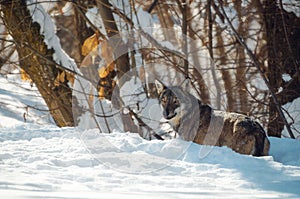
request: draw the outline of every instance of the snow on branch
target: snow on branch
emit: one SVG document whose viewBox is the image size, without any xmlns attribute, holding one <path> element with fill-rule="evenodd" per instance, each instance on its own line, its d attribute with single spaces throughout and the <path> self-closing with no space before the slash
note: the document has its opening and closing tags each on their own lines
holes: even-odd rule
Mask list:
<svg viewBox="0 0 300 199">
<path fill-rule="evenodd" d="M 50 16 L 38 2 L 37 0 L 27 0 L 27 7 L 30 12 L 33 21 L 38 23 L 40 26 L 40 34 L 44 36 L 44 41 L 48 48 L 49 49 L 53 49 L 54 51 L 53 58 L 56 63 L 61 66 L 65 68 L 69 71 L 74 71 L 74 73 L 79 73 L 79 71 L 75 62 L 62 48 L 58 37 L 56 34 L 56 28 Z"/>
</svg>

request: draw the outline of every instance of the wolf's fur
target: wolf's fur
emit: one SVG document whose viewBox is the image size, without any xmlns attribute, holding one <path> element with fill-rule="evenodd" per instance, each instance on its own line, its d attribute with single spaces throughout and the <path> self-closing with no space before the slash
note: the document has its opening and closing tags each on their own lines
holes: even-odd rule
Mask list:
<svg viewBox="0 0 300 199">
<path fill-rule="evenodd" d="M 163 115 L 168 121 L 175 131 L 184 139 L 188 141 L 192 141 L 199 144 L 222 146 L 226 146 L 231 148 L 238 153 L 259 156 L 268 155 L 270 143 L 262 126 L 257 122 L 242 114 L 221 111 L 213 110 L 210 106 L 200 103 L 202 102 L 192 95 L 184 91 L 179 87 L 167 87 L 156 80 L 156 85 L 159 96 L 159 101 L 163 109 Z"/>
</svg>

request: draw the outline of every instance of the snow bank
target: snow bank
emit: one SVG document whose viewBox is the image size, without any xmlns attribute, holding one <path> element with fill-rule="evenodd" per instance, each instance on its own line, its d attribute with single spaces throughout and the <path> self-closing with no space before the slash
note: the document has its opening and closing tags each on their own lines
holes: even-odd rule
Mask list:
<svg viewBox="0 0 300 199">
<path fill-rule="evenodd" d="M 31 87 L 29 82 L 24 83 L 17 79 L 18 74 L 14 75 L 7 75 L 7 78 L 0 78 L 0 127 L 13 127 L 17 125 L 23 124 L 25 122 L 40 124 L 50 123 L 53 121 L 48 111 L 48 109 L 43 99 L 35 86 Z"/>
<path fill-rule="evenodd" d="M 271 147 L 270 153 L 273 157 L 275 161 L 280 162 L 286 165 L 296 166 L 300 166 L 300 141 L 298 140 L 287 139 L 277 138 L 272 138 L 274 137 L 270 138 L 272 143 L 275 146 Z"/>
<path fill-rule="evenodd" d="M 299 191 L 300 173 L 299 157 L 295 151 L 299 151 L 300 142 L 286 139 L 271 139 L 271 156 L 259 158 L 238 154 L 225 147 L 209 147 L 212 151 L 206 156 L 200 159 L 199 154 L 207 146 L 203 146 L 177 139 L 162 141 L 147 141 L 134 134 L 129 133 L 115 132 L 111 134 L 99 135 L 97 130 L 80 131 L 75 128 L 65 128 L 61 129 L 53 126 L 43 126 L 29 124 L 17 126 L 13 128 L 1 128 L 0 133 L 0 168 L 1 172 L 0 183 L 0 197 L 5 198 L 11 197 L 26 198 L 38 197 L 61 198 L 118 198 L 123 195 L 133 198 L 255 198 L 296 198 L 300 197 Z M 284 157 L 294 158 L 292 162 Z"/>
<path fill-rule="evenodd" d="M 299 112 L 300 108 L 300 98 L 298 98 L 288 103 L 283 106 L 285 116 L 289 124 L 293 124 L 291 126 L 292 131 L 297 139 L 300 140 L 300 136 L 298 132 L 296 130 L 298 129 L 299 131 L 300 127 L 300 116 Z M 282 135 L 286 137 L 290 137 L 288 132 L 286 128 L 286 126 L 284 126 L 284 131 L 283 129 Z"/>
<path fill-rule="evenodd" d="M 116 131 L 110 134 L 99 134 L 98 129 L 59 128 L 44 120 L 39 124 L 35 124 L 44 113 L 37 111 L 29 114 L 29 120 L 25 124 L 22 117 L 25 104 L 44 105 L 38 95 L 33 97 L 35 87 L 12 84 L 8 79 L 0 78 L 0 102 L 6 102 L 10 105 L 0 105 L 0 198 L 119 198 L 123 197 L 138 198 L 249 198 L 300 198 L 299 186 L 300 182 L 300 140 L 270 138 L 271 144 L 270 156 L 260 158 L 238 154 L 226 147 L 217 147 L 203 146 L 178 139 L 148 141 L 135 134 Z"/>
</svg>

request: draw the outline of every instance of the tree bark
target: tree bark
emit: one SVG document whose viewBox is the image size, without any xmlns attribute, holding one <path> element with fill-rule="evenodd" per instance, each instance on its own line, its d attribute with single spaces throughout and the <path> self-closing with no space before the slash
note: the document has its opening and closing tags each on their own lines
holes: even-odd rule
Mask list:
<svg viewBox="0 0 300 199">
<path fill-rule="evenodd" d="M 213 21 L 212 4 L 212 0 L 208 0 L 207 4 L 208 30 L 208 49 L 211 61 L 211 72 L 212 76 L 216 89 L 216 108 L 219 109 L 221 108 L 221 88 L 220 83 L 218 80 L 215 67 L 214 51 L 213 38 Z"/>
<path fill-rule="evenodd" d="M 248 103 L 247 91 L 245 90 L 247 80 L 246 79 L 246 66 L 245 68 L 246 62 L 246 57 L 244 49 L 240 44 L 238 44 L 236 54 L 237 52 L 237 66 L 236 71 L 237 91 L 239 99 L 239 105 L 238 110 L 234 110 L 236 111 L 243 112 L 241 113 L 247 114 L 249 110 Z M 245 22 L 242 21 L 243 13 L 244 15 L 244 10 L 242 6 L 242 1 L 237 1 L 234 5 L 236 9 L 239 23 L 239 25 L 237 30 L 240 35 L 244 38 L 248 38 L 247 32 L 246 32 L 244 27 L 246 26 Z"/>
<path fill-rule="evenodd" d="M 199 87 L 200 95 L 200 99 L 206 104 L 210 104 L 210 99 L 209 90 L 206 84 L 205 79 L 201 73 L 201 66 L 198 53 L 195 53 L 195 52 L 191 54 L 192 60 L 192 64 L 194 65 L 193 72 L 193 76 L 197 83 Z M 197 38 L 199 35 L 198 36 L 196 35 L 197 33 L 192 29 L 192 25 L 191 21 L 192 20 L 188 20 L 188 36 L 191 38 L 189 42 L 190 48 L 190 49 L 195 50 L 199 48 L 197 45 Z M 190 6 L 189 5 L 187 9 L 187 13 L 188 19 L 190 19 L 192 16 L 192 11 Z"/>
<path fill-rule="evenodd" d="M 115 108 L 122 109 L 123 103 L 122 99 L 120 98 L 119 89 L 123 86 L 125 82 L 132 78 L 126 74 L 130 69 L 129 58 L 128 53 L 128 49 L 124 43 L 121 36 L 114 18 L 112 10 L 112 6 L 108 0 L 97 1 L 98 8 L 108 37 L 109 37 L 109 45 L 113 48 L 113 52 L 117 71 L 117 76 L 120 83 L 114 87 L 114 91 L 116 98 L 111 99 L 113 104 Z M 124 127 L 124 131 L 127 131 L 139 133 L 138 127 L 134 123 L 130 114 L 126 114 L 121 111 L 121 115 Z M 107 81 L 113 81 L 112 79 Z M 107 96 L 110 97 L 112 96 Z"/>
<path fill-rule="evenodd" d="M 226 110 L 229 111 L 236 111 L 236 92 L 233 92 L 233 84 L 231 74 L 229 70 L 225 69 L 220 67 L 220 71 L 222 76 L 222 79 L 224 83 L 224 87 L 226 92 L 227 101 L 227 105 Z M 222 35 L 222 30 L 218 27 L 216 27 L 217 35 L 217 44 L 218 48 L 216 49 L 219 57 L 221 67 L 222 66 L 226 66 L 226 55 L 224 41 Z"/>
<path fill-rule="evenodd" d="M 127 78 L 123 75 L 130 70 L 129 58 L 128 54 L 128 50 L 123 42 L 117 26 L 111 9 L 112 5 L 110 4 L 108 0 L 102 0 L 101 2 L 97 1 L 98 6 L 101 17 L 105 27 L 105 29 L 110 40 L 109 39 L 109 43 L 113 48 L 113 53 L 115 57 L 116 66 L 117 70 L 117 75 L 119 79 L 124 78 L 123 84 L 128 78 Z"/>
<path fill-rule="evenodd" d="M 3 20 L 6 27 L 16 43 L 16 48 L 19 55 L 19 60 L 20 66 L 30 77 L 37 87 L 40 93 L 45 101 L 56 124 L 61 127 L 66 126 L 73 126 L 74 124 L 72 109 L 72 91 L 68 84 L 67 80 L 57 85 L 56 78 L 62 71 L 61 69 L 57 68 L 53 59 L 54 49 L 48 49 L 43 37 L 40 33 L 40 24 L 33 22 L 31 15 L 27 8 L 26 2 L 23 0 L 13 0 L 11 1 L 1 1 L 1 7 L 3 14 Z"/>
<path fill-rule="evenodd" d="M 65 16 L 66 15 L 54 15 L 55 21 L 57 28 L 57 36 L 59 37 L 61 45 L 64 50 L 69 56 L 73 58 L 78 65 L 80 65 L 84 57 L 82 54 L 81 49 L 84 42 L 87 38 L 95 33 L 91 28 L 87 27 L 87 23 L 85 18 L 83 17 L 88 5 L 86 5 L 87 1 L 80 0 L 73 3 L 73 14 Z M 65 6 L 66 2 L 61 2 L 61 7 Z"/>
<path fill-rule="evenodd" d="M 298 35 L 300 34 L 300 19 L 293 13 L 289 13 L 283 10 L 277 3 L 277 1 L 269 0 L 264 0 L 264 19 L 266 31 L 268 54 L 268 69 L 267 76 L 274 93 L 275 93 L 281 106 L 285 104 L 285 103 L 290 102 L 299 97 L 300 83 L 299 73 L 300 65 L 300 39 Z M 274 100 L 270 97 L 269 104 L 269 115 L 268 134 L 271 136 L 281 137 L 281 133 L 284 127 L 284 123 L 282 119 L 279 115 Z M 292 79 L 287 82 L 283 81 L 282 74 L 289 74 Z"/>
</svg>

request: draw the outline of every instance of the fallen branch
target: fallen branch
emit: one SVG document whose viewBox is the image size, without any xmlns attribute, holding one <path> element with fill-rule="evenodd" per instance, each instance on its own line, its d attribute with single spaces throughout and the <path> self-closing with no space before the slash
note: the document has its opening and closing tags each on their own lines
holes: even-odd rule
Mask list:
<svg viewBox="0 0 300 199">
<path fill-rule="evenodd" d="M 139 125 L 139 126 L 143 126 L 144 127 L 150 132 L 152 132 L 151 135 L 152 135 L 159 140 L 164 140 L 161 136 L 154 132 L 154 130 L 150 127 L 140 118 L 139 117 L 135 112 L 128 107 L 127 107 L 129 111 L 130 115 L 131 115 L 138 121 Z"/>
</svg>

